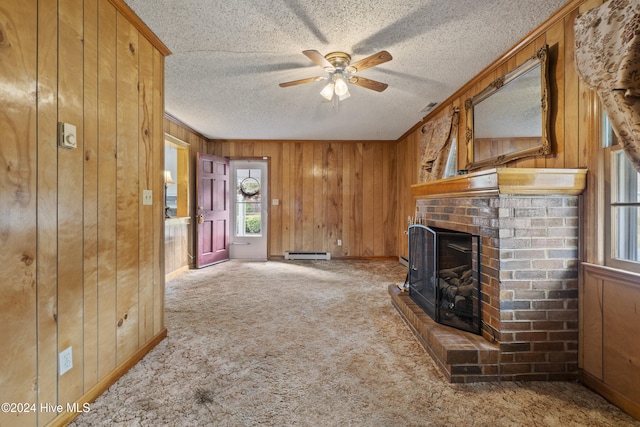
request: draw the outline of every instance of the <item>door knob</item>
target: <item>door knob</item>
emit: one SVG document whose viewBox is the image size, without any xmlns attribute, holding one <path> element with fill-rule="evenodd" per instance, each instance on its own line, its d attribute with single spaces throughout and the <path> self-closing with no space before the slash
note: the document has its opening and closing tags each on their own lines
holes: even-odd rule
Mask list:
<svg viewBox="0 0 640 427">
<path fill-rule="evenodd" d="M 203 214 L 199 214 L 198 217 L 198 224 L 203 224 L 204 222 L 204 218 Z"/>
</svg>

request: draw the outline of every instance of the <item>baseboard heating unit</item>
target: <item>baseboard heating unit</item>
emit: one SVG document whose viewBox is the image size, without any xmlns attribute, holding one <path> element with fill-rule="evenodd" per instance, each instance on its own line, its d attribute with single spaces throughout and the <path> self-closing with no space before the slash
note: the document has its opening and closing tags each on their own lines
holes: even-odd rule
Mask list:
<svg viewBox="0 0 640 427">
<path fill-rule="evenodd" d="M 330 252 L 293 252 L 285 251 L 285 260 L 330 260 L 331 256 Z"/>
</svg>

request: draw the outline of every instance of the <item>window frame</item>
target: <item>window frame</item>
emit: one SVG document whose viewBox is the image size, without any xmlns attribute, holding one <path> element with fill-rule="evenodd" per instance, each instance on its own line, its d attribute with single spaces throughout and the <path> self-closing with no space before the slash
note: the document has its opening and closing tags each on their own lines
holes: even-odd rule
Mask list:
<svg viewBox="0 0 640 427">
<path fill-rule="evenodd" d="M 633 203 L 613 202 L 613 191 L 616 181 L 612 164 L 615 155 L 622 153 L 622 148 L 617 142 L 615 135 L 611 138 L 606 133 L 611 131 L 605 119 L 603 127 L 604 175 L 605 179 L 604 198 L 604 211 L 605 215 L 604 234 L 604 265 L 622 270 L 640 273 L 640 262 L 622 258 L 618 258 L 614 256 L 614 249 L 617 243 L 615 240 L 618 234 L 614 233 L 613 210 L 616 207 L 631 206 L 638 206 L 640 209 L 640 201 Z"/>
</svg>

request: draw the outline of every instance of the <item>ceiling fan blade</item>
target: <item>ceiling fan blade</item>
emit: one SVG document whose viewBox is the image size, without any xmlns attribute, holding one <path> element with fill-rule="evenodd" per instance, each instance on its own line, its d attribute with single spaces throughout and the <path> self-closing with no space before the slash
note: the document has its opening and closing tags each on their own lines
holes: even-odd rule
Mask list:
<svg viewBox="0 0 640 427">
<path fill-rule="evenodd" d="M 335 68 L 321 53 L 316 50 L 304 50 L 302 53 L 310 59 L 315 63 L 324 69 L 328 71 L 334 70 Z"/>
<path fill-rule="evenodd" d="M 354 63 L 348 66 L 346 69 L 348 72 L 353 73 L 361 71 L 378 65 L 391 60 L 392 56 L 386 51 L 380 51 L 380 52 L 365 58 Z"/>
<path fill-rule="evenodd" d="M 286 87 L 293 86 L 301 84 L 314 82 L 323 80 L 324 78 L 325 77 L 317 76 L 319 77 L 315 77 L 297 80 L 288 82 L 280 83 L 279 86 L 282 87 Z"/>
<path fill-rule="evenodd" d="M 388 86 L 388 84 L 356 76 L 349 77 L 349 82 L 356 85 L 369 89 L 379 92 L 384 91 Z"/>
</svg>

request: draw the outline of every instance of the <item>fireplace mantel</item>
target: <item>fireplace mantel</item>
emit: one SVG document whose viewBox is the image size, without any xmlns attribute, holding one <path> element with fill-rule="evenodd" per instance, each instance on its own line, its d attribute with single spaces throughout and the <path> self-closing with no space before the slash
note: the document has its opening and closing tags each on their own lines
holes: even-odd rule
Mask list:
<svg viewBox="0 0 640 427">
<path fill-rule="evenodd" d="M 412 185 L 412 193 L 415 198 L 452 197 L 485 194 L 513 194 L 544 195 L 549 194 L 578 195 L 585 189 L 587 169 L 522 168 L 494 168 L 439 180 Z"/>
</svg>

